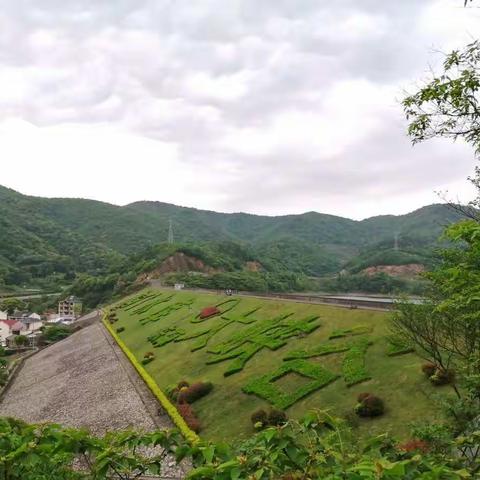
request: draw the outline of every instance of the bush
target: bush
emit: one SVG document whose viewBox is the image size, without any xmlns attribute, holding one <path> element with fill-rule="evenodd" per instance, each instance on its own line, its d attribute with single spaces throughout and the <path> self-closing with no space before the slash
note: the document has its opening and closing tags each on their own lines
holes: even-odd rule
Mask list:
<svg viewBox="0 0 480 480">
<path fill-rule="evenodd" d="M 446 385 L 452 383 L 454 383 L 453 382 L 455 378 L 455 372 L 452 370 L 437 369 L 433 375 L 430 378 L 431 383 L 436 386 Z"/>
<path fill-rule="evenodd" d="M 287 421 L 287 416 L 285 412 L 281 410 L 275 409 L 273 409 L 269 412 L 268 417 L 268 424 L 272 426 L 277 426 L 284 425 Z"/>
<path fill-rule="evenodd" d="M 154 360 L 154 357 L 145 357 L 147 358 L 142 359 L 141 363 L 142 365 L 146 365 Z"/>
<path fill-rule="evenodd" d="M 190 385 L 190 383 L 189 382 L 185 380 L 181 380 L 177 385 L 177 389 L 179 390 L 183 388 L 184 387 L 189 387 Z"/>
<path fill-rule="evenodd" d="M 191 406 L 186 403 L 176 405 L 179 413 L 185 421 L 188 427 L 196 433 L 200 432 L 200 423 L 193 410 Z"/>
<path fill-rule="evenodd" d="M 202 309 L 199 316 L 200 316 L 201 319 L 205 319 L 210 317 L 216 315 L 220 314 L 222 312 L 215 306 L 209 306 Z"/>
<path fill-rule="evenodd" d="M 367 398 L 371 395 L 371 394 L 367 392 L 363 392 L 363 393 L 358 394 L 357 398 L 357 402 L 360 403 L 361 403 Z"/>
<path fill-rule="evenodd" d="M 430 449 L 430 445 L 427 441 L 418 439 L 412 439 L 398 446 L 398 449 L 407 453 L 415 452 L 420 453 L 428 453 Z"/>
<path fill-rule="evenodd" d="M 150 352 L 146 352 L 144 355 L 144 358 L 148 358 L 153 357 L 151 358 L 155 357 L 155 356 L 154 352 L 148 351 Z"/>
<path fill-rule="evenodd" d="M 210 393 L 213 388 L 213 384 L 210 382 L 197 382 L 188 387 L 183 387 L 180 391 L 178 395 L 178 403 L 193 403 L 197 400 Z"/>
<path fill-rule="evenodd" d="M 262 427 L 266 426 L 268 422 L 268 416 L 265 410 L 261 409 L 259 409 L 252 413 L 252 414 L 250 418 L 252 423 L 256 428 L 258 426 Z M 260 424 L 262 425 L 257 425 Z"/>
<path fill-rule="evenodd" d="M 429 378 L 433 375 L 434 375 L 437 369 L 436 365 L 435 365 L 432 363 L 426 363 L 422 365 L 422 371 L 425 375 L 428 379 Z"/>
<path fill-rule="evenodd" d="M 124 331 L 125 329 L 125 327 L 118 327 L 116 330 L 117 333 L 120 333 Z"/>
<path fill-rule="evenodd" d="M 71 328 L 61 325 L 56 325 L 52 326 L 49 326 L 45 328 L 42 334 L 43 340 L 48 343 L 52 343 L 63 339 L 67 337 L 72 333 Z"/>
<path fill-rule="evenodd" d="M 365 397 L 356 405 L 355 410 L 356 414 L 362 417 L 375 417 L 379 416 L 383 414 L 385 409 L 383 400 L 373 394 L 369 394 L 369 395 Z"/>
</svg>

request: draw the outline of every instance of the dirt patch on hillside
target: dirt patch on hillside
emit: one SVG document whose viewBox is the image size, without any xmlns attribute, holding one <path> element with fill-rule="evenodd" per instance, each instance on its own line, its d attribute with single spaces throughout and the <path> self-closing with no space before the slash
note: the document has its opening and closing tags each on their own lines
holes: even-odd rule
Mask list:
<svg viewBox="0 0 480 480">
<path fill-rule="evenodd" d="M 246 270 L 252 272 L 259 272 L 263 270 L 263 267 L 260 262 L 256 261 L 248 261 L 247 263 L 246 261 L 245 268 Z"/>
<path fill-rule="evenodd" d="M 224 271 L 220 269 L 217 269 L 205 264 L 202 260 L 188 255 L 182 252 L 177 252 L 170 256 L 160 263 L 158 267 L 153 270 L 142 274 L 137 278 L 137 282 L 142 282 L 149 280 L 156 279 L 170 273 L 179 273 L 198 272 L 208 274 L 208 275 L 218 273 Z"/>
<path fill-rule="evenodd" d="M 414 277 L 426 271 L 425 265 L 420 264 L 408 264 L 404 265 L 384 265 L 372 266 L 365 269 L 360 272 L 370 276 L 379 273 L 385 273 L 392 276 Z"/>
</svg>

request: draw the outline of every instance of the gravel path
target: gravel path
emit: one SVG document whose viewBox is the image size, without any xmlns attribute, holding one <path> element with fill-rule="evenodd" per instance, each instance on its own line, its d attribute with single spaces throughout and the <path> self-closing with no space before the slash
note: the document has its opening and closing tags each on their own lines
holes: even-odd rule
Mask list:
<svg viewBox="0 0 480 480">
<path fill-rule="evenodd" d="M 100 323 L 96 323 L 77 332 L 68 338 L 43 350 L 26 360 L 22 368 L 0 403 L 0 416 L 13 416 L 32 423 L 45 422 L 53 422 L 73 427 L 85 427 L 95 434 L 102 434 L 110 430 L 132 428 L 149 431 L 159 428 L 172 428 L 171 420 L 161 411 L 156 400 L 113 340 Z M 178 477 L 183 476 L 177 469 L 169 468 L 168 477 Z M 172 461 L 168 460 L 169 467 L 173 467 Z"/>
</svg>

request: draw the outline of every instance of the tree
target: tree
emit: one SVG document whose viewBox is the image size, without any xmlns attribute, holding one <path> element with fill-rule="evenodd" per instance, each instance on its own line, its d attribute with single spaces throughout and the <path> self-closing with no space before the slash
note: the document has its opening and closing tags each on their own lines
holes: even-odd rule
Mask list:
<svg viewBox="0 0 480 480">
<path fill-rule="evenodd" d="M 417 92 L 406 97 L 403 101 L 403 106 L 407 117 L 410 121 L 408 132 L 414 143 L 436 137 L 445 137 L 455 139 L 462 138 L 468 143 L 472 144 L 476 152 L 480 152 L 480 110 L 479 99 L 480 77 L 480 41 L 474 41 L 462 51 L 456 50 L 447 55 L 443 64 L 443 72 L 434 78 Z"/>
<path fill-rule="evenodd" d="M 15 338 L 15 342 L 17 346 L 22 347 L 20 346 L 25 346 L 28 342 L 28 337 L 27 337 L 23 335 L 17 335 Z"/>
<path fill-rule="evenodd" d="M 25 307 L 25 303 L 21 300 L 17 298 L 6 298 L 1 302 L 0 306 L 0 310 L 7 311 L 8 314 L 12 314 L 15 310 L 21 310 Z"/>
</svg>

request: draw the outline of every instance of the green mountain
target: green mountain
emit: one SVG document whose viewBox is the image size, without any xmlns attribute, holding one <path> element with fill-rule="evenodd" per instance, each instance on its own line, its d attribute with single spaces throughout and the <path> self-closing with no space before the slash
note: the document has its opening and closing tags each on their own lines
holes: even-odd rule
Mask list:
<svg viewBox="0 0 480 480">
<path fill-rule="evenodd" d="M 382 251 L 389 258 L 393 249 L 395 235 L 399 239 L 394 261 L 403 262 L 398 251 L 406 253 L 405 258 L 428 262 L 432 251 L 444 227 L 459 219 L 458 214 L 441 205 L 431 205 L 402 216 L 379 216 L 360 221 L 314 212 L 301 214 L 272 217 L 240 213 L 228 214 L 183 207 L 159 202 L 137 202 L 123 207 L 86 199 L 51 199 L 27 196 L 0 186 L 0 284 L 44 286 L 50 282 L 69 282 L 77 273 L 104 274 L 124 263 L 126 256 L 137 254 L 167 239 L 169 220 L 173 225 L 175 242 L 181 244 L 191 243 L 232 242 L 249 249 L 249 256 L 261 263 L 266 271 L 282 270 L 316 276 L 334 273 L 351 266 L 352 271 L 382 261 Z"/>
</svg>

